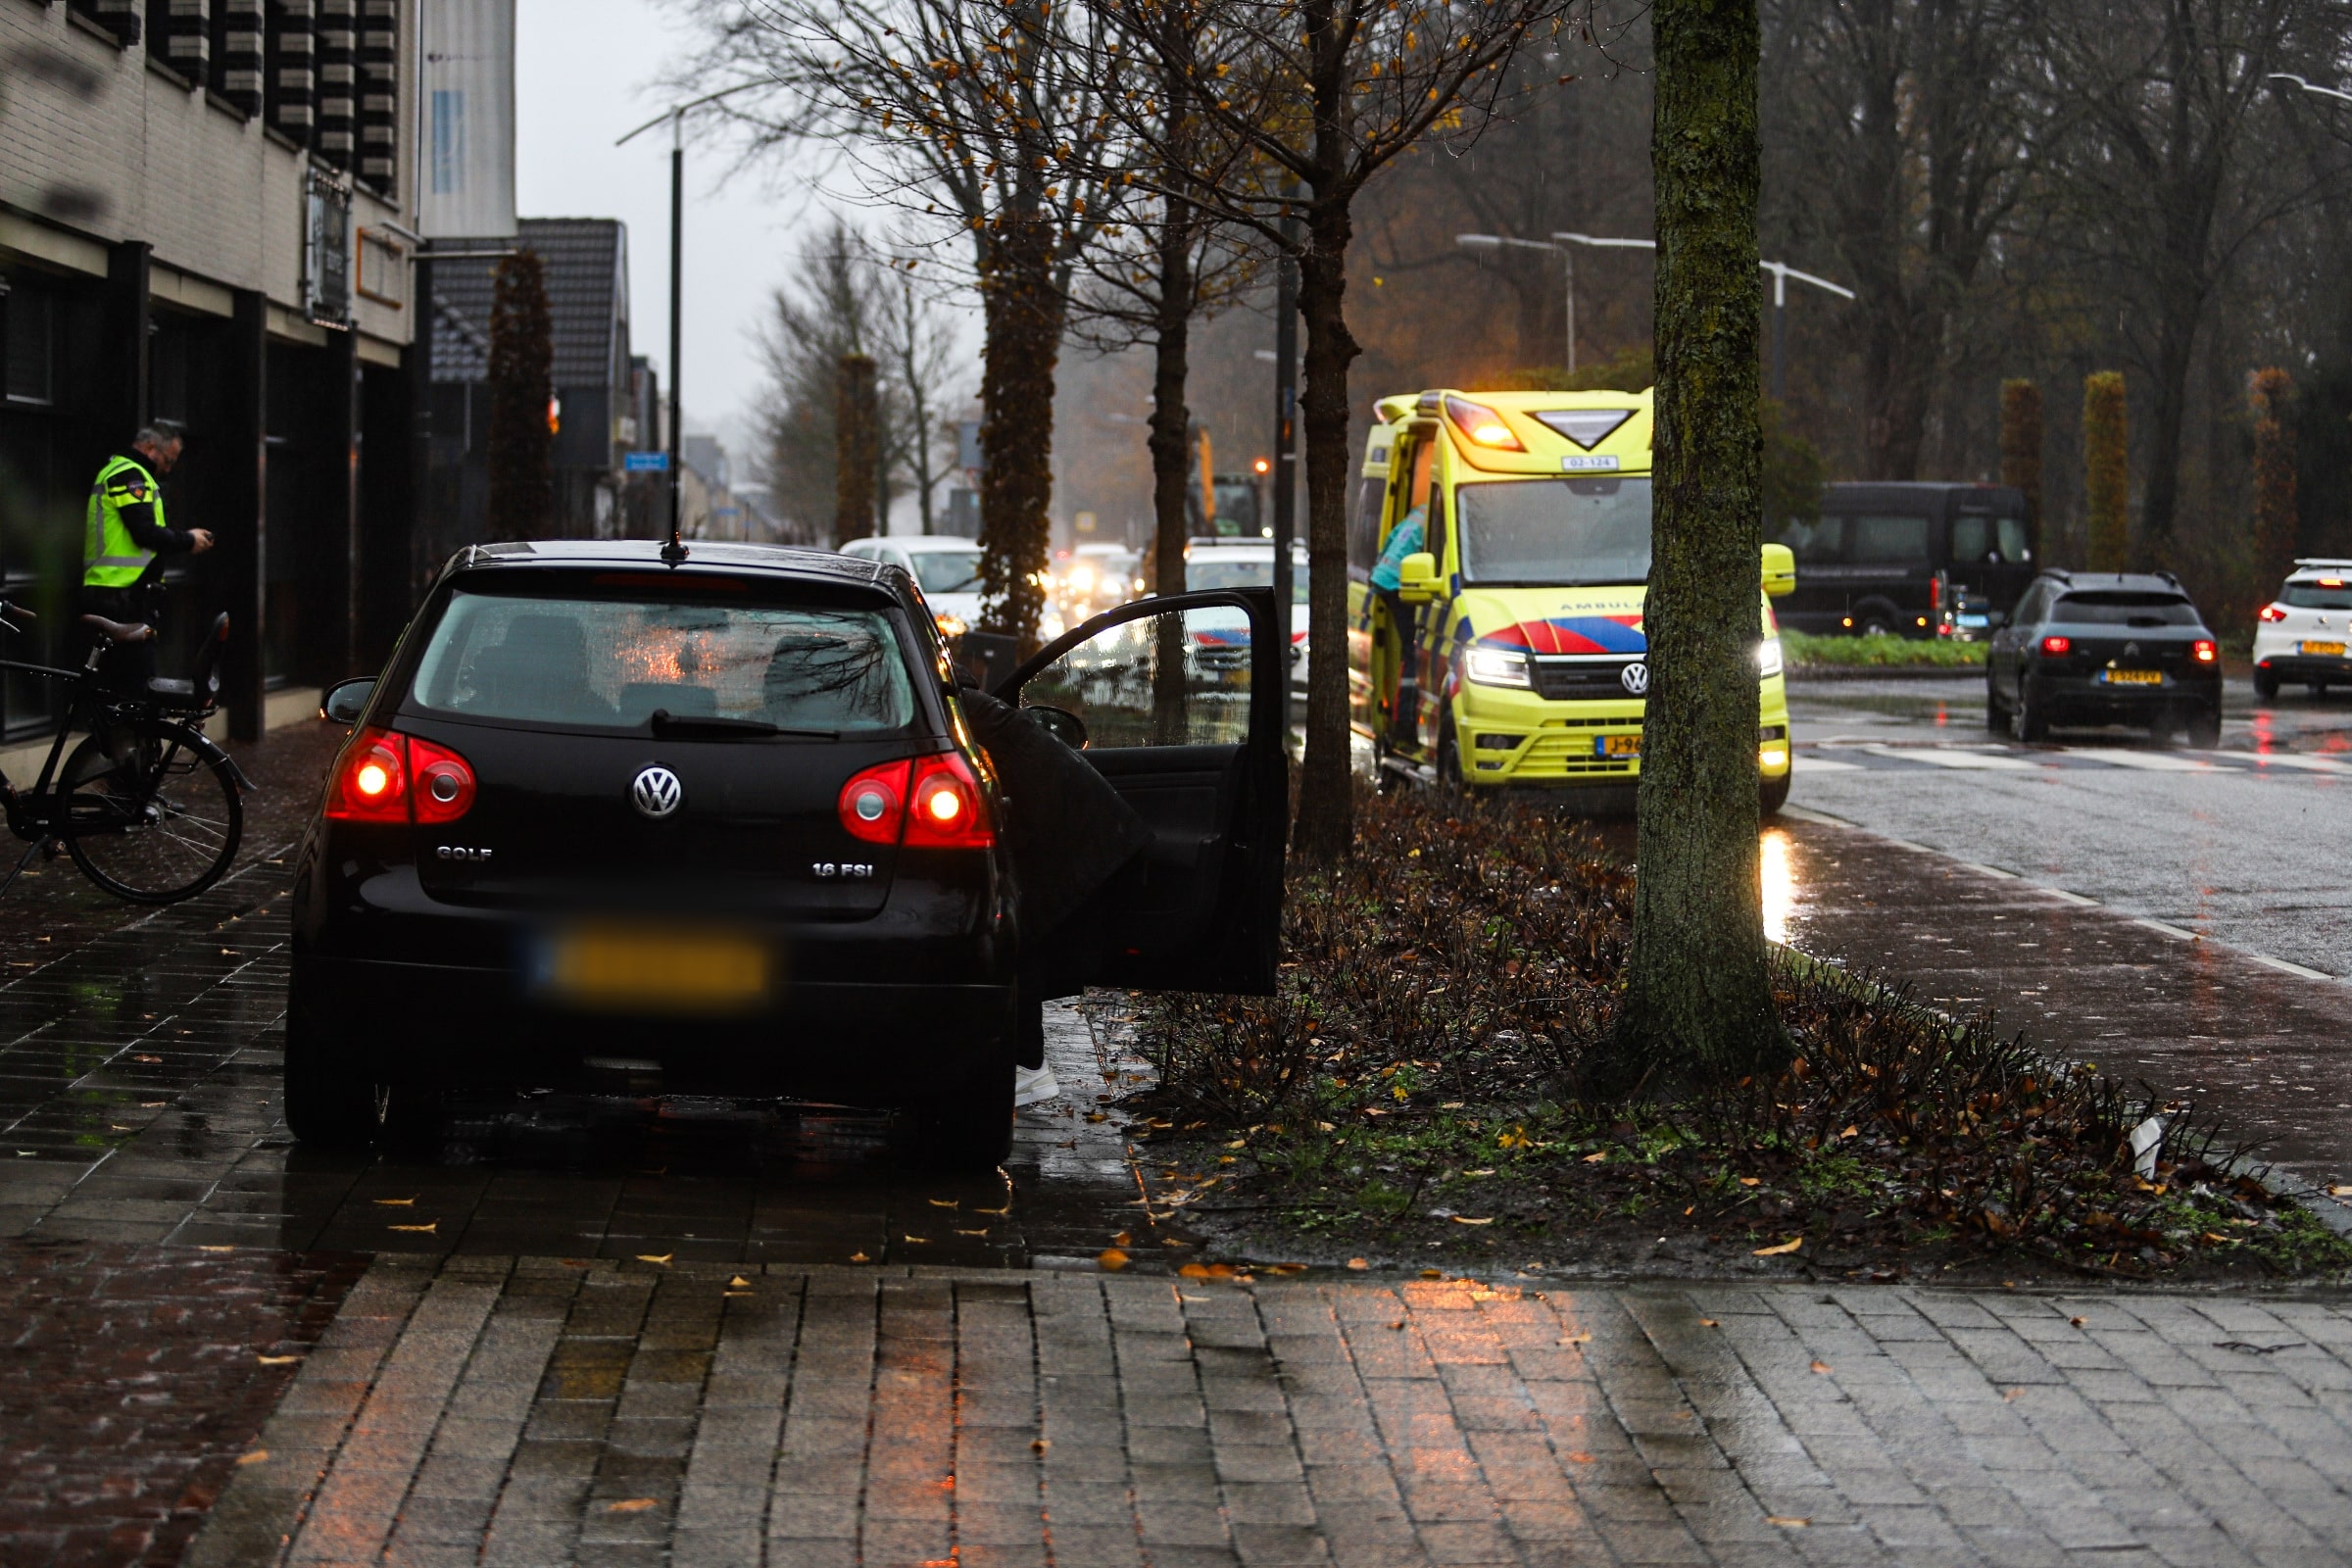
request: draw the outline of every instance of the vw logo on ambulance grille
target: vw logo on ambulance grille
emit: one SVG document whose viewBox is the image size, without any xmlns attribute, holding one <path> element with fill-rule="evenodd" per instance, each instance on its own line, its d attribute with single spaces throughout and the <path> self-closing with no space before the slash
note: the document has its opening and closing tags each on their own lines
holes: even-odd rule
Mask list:
<svg viewBox="0 0 2352 1568">
<path fill-rule="evenodd" d="M 1649 683 L 1649 672 L 1644 662 L 1633 662 L 1626 664 L 1621 671 L 1620 680 L 1625 690 L 1631 695 L 1640 696 L 1646 694 Z"/>
<path fill-rule="evenodd" d="M 664 766 L 657 764 L 646 767 L 635 777 L 631 789 L 631 799 L 639 812 L 650 819 L 660 820 L 672 815 L 683 802 L 682 782 L 674 772 Z"/>
</svg>

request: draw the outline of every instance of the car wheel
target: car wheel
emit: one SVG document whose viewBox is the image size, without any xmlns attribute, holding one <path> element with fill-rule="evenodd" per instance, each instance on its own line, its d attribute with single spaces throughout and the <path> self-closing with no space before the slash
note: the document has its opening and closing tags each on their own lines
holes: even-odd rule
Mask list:
<svg viewBox="0 0 2352 1568">
<path fill-rule="evenodd" d="M 1871 606 L 1858 611 L 1855 619 L 1855 630 L 1858 635 L 1866 636 L 1898 634 L 1902 624 L 1901 619 L 1890 607 Z"/>
<path fill-rule="evenodd" d="M 914 1109 L 914 1154 L 920 1162 L 938 1171 L 984 1172 L 995 1169 L 1009 1155 L 1014 1105 L 1014 1068 L 1008 1059 L 991 1066 L 953 1096 L 924 1102 Z"/>
<path fill-rule="evenodd" d="M 2278 673 L 2258 666 L 2253 675 L 2253 686 L 2258 698 L 2266 702 L 2276 700 L 2279 693 L 2281 684 Z"/>
<path fill-rule="evenodd" d="M 379 1108 L 375 1087 L 348 1037 L 332 1040 L 298 1000 L 287 1012 L 284 1056 L 284 1113 L 292 1133 L 305 1144 L 321 1150 L 354 1151 L 368 1149 L 377 1133 Z"/>
<path fill-rule="evenodd" d="M 1987 733 L 2005 736 L 2010 734 L 2012 729 L 2012 712 L 2008 705 L 2002 702 L 1988 681 L 1986 693 L 1985 715 Z"/>
<path fill-rule="evenodd" d="M 2192 749 L 2211 750 L 2219 746 L 2222 729 L 2222 713 L 2218 704 L 2193 710 L 2187 717 L 2184 728 L 2187 743 Z"/>
<path fill-rule="evenodd" d="M 1761 781 L 1759 802 L 1760 817 L 1768 819 L 1776 815 L 1787 803 L 1793 780 L 1793 765 L 1788 771 L 1776 779 L 1767 778 Z"/>
<path fill-rule="evenodd" d="M 1453 722 L 1449 716 L 1443 720 L 1436 757 L 1435 767 L 1439 789 L 1449 793 L 1460 794 L 1468 788 Z"/>
<path fill-rule="evenodd" d="M 2013 730 L 2016 740 L 2027 743 L 2038 743 L 2047 739 L 2049 728 L 2049 715 L 2034 681 L 2030 679 L 2021 684 L 2019 703 L 2014 714 Z"/>
</svg>

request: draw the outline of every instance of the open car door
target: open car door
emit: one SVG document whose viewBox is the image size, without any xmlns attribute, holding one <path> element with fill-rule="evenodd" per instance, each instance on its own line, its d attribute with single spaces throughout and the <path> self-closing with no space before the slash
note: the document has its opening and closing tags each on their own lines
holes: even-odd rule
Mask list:
<svg viewBox="0 0 2352 1568">
<path fill-rule="evenodd" d="M 993 695 L 1018 707 L 1060 710 L 1034 715 L 1080 753 L 1136 810 L 1152 832 L 1146 849 L 1097 904 L 1102 919 L 1067 961 L 1073 981 L 1109 986 L 1271 995 L 1276 975 L 1288 804 L 1282 734 L 1287 644 L 1272 589 L 1250 588 L 1187 593 L 1137 601 L 1092 618 L 1054 641 L 998 684 Z"/>
</svg>

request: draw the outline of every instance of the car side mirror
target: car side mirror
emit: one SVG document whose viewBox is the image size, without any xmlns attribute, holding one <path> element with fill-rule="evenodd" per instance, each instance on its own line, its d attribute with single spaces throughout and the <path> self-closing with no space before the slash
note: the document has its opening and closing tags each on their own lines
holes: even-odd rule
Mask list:
<svg viewBox="0 0 2352 1568">
<path fill-rule="evenodd" d="M 1766 543 L 1761 548 L 1761 577 L 1763 590 L 1767 596 L 1777 598 L 1792 592 L 1796 584 L 1796 566 L 1792 550 L 1788 546 L 1777 543 Z"/>
<path fill-rule="evenodd" d="M 1434 554 L 1424 551 L 1407 555 L 1400 564 L 1398 596 L 1404 603 L 1419 604 L 1430 603 L 1438 597 L 1440 585 Z"/>
<path fill-rule="evenodd" d="M 1075 751 L 1084 751 L 1089 739 L 1087 727 L 1078 715 L 1060 708 L 1045 705 L 1035 705 L 1021 708 L 1022 714 L 1044 731 Z"/>
<path fill-rule="evenodd" d="M 368 705 L 377 681 L 371 676 L 344 680 L 327 689 L 322 696 L 318 714 L 323 719 L 349 726 L 357 724 Z"/>
</svg>

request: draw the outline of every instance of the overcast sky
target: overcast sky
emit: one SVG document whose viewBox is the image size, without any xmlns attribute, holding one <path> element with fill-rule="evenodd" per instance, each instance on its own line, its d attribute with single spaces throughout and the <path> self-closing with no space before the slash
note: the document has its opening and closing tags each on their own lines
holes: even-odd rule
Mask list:
<svg viewBox="0 0 2352 1568">
<path fill-rule="evenodd" d="M 619 217 L 629 227 L 632 343 L 667 375 L 669 137 L 659 128 L 618 149 L 612 143 L 629 129 L 660 113 L 664 101 L 654 84 L 683 50 L 683 25 L 674 13 L 651 0 L 519 0 L 517 31 L 517 203 L 522 217 Z M 718 182 L 725 161 L 689 148 L 685 232 L 684 409 L 689 430 L 716 429 L 736 447 L 761 377 L 749 334 L 808 230 L 823 220 L 809 202 L 780 198 L 750 177 Z"/>
</svg>

